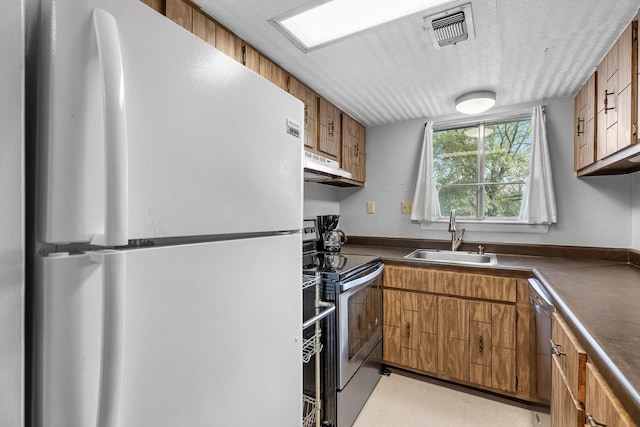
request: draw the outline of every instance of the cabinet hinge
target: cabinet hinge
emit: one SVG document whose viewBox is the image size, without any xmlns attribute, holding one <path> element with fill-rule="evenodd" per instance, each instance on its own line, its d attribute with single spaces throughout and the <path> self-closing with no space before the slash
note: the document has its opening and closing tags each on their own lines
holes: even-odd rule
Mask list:
<svg viewBox="0 0 640 427">
<path fill-rule="evenodd" d="M 247 65 L 246 60 L 246 46 L 242 46 L 241 61 L 244 66 L 246 66 Z"/>
<path fill-rule="evenodd" d="M 632 30 L 632 41 L 636 41 L 638 39 L 637 34 L 637 29 L 635 28 L 633 29 Z"/>
<path fill-rule="evenodd" d="M 637 123 L 633 123 L 632 126 L 632 135 L 637 135 Z"/>
</svg>

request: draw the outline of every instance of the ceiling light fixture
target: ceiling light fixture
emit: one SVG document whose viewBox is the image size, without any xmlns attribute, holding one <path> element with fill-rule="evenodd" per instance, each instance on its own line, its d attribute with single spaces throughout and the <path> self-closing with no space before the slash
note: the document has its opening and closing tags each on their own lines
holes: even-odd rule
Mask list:
<svg viewBox="0 0 640 427">
<path fill-rule="evenodd" d="M 478 114 L 488 110 L 495 105 L 496 96 L 495 92 L 489 91 L 475 91 L 462 95 L 455 100 L 456 110 L 465 114 Z"/>
<path fill-rule="evenodd" d="M 313 50 L 367 29 L 421 12 L 439 5 L 449 2 L 451 0 L 404 0 L 391 2 L 387 0 L 334 0 L 324 1 L 319 4 L 318 0 L 314 0 L 301 7 L 269 20 L 278 29 L 304 52 Z"/>
</svg>

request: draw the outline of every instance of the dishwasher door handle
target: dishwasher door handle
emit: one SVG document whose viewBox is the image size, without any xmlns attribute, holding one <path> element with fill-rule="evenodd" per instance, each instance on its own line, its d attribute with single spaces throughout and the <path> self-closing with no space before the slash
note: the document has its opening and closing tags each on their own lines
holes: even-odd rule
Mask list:
<svg viewBox="0 0 640 427">
<path fill-rule="evenodd" d="M 318 306 L 328 307 L 320 313 L 303 323 L 302 329 L 305 329 L 319 321 L 323 319 L 333 312 L 334 312 L 336 308 L 334 304 L 322 301 L 320 301 Z"/>
</svg>

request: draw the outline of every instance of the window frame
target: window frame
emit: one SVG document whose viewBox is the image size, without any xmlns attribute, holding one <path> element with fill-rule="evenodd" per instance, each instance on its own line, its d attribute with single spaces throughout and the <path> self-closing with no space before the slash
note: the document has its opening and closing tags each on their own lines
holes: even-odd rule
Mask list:
<svg viewBox="0 0 640 427">
<path fill-rule="evenodd" d="M 455 120 L 443 122 L 435 122 L 433 126 L 433 133 L 469 127 L 480 127 L 477 146 L 478 154 L 476 183 L 464 184 L 438 184 L 439 189 L 457 186 L 477 186 L 478 201 L 476 205 L 476 211 L 477 217 L 457 216 L 456 221 L 469 231 L 504 232 L 547 233 L 550 225 L 542 224 L 531 224 L 517 216 L 513 217 L 488 217 L 484 215 L 485 203 L 484 191 L 481 190 L 483 186 L 493 183 L 484 182 L 484 166 L 485 162 L 484 143 L 484 127 L 488 125 L 521 121 L 531 120 L 531 113 L 522 111 L 489 116 L 477 117 L 470 120 Z M 421 228 L 425 230 L 440 230 L 443 224 L 449 221 L 449 212 L 442 211 L 440 216 L 430 223 L 426 222 L 421 223 Z M 496 183 L 499 184 L 524 184 L 524 181 L 513 181 L 508 183 Z"/>
</svg>

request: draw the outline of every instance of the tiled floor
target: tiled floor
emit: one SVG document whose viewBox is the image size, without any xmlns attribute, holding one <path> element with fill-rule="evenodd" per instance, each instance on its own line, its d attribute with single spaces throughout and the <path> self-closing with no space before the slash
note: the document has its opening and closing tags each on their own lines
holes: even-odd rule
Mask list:
<svg viewBox="0 0 640 427">
<path fill-rule="evenodd" d="M 362 410 L 353 427 L 472 427 L 536 427 L 549 425 L 549 415 L 532 411 L 520 405 L 513 405 L 460 391 L 394 373 L 389 376 L 382 376 L 378 384 Z M 536 413 L 541 420 L 539 425 Z"/>
</svg>

